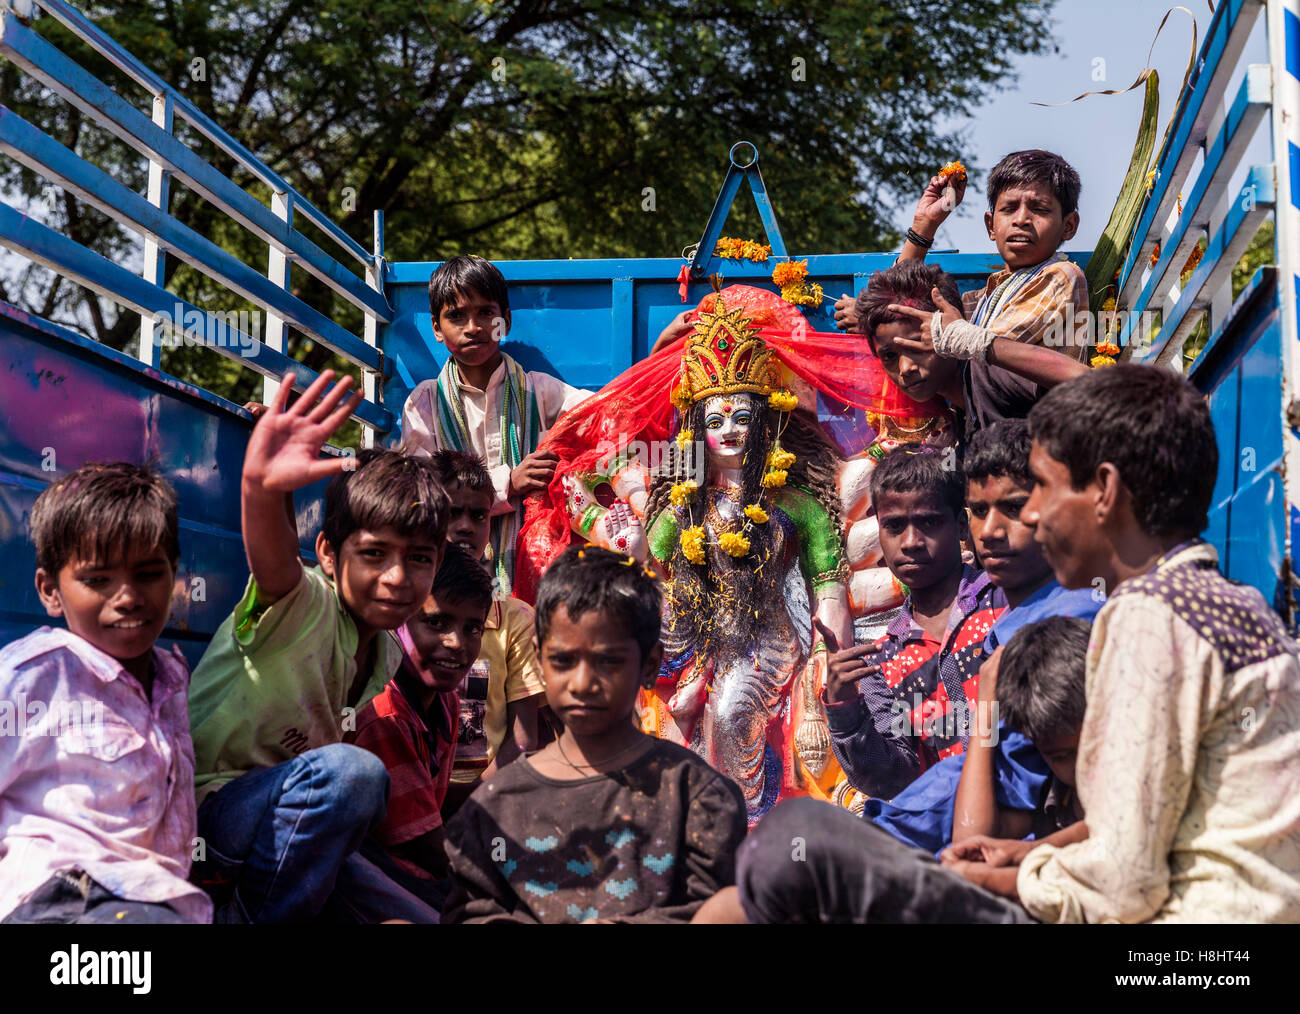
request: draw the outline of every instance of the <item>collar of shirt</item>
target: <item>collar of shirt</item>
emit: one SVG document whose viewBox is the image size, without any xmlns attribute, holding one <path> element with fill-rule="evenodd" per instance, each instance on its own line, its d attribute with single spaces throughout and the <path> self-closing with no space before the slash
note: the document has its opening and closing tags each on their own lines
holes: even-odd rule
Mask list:
<svg viewBox="0 0 1300 1014">
<path fill-rule="evenodd" d="M 465 380 L 462 372 L 460 385 L 462 393 L 467 392 L 480 395 L 484 395 L 492 391 L 504 382 L 505 374 L 505 362 L 503 358 L 491 375 L 486 386 L 482 389 L 477 388 Z"/>
<path fill-rule="evenodd" d="M 957 594 L 949 612 L 943 640 L 946 645 L 953 633 L 976 608 L 980 597 L 991 586 L 988 573 L 965 563 Z M 915 620 L 912 611 L 912 596 L 908 594 L 898 615 L 888 626 L 887 634 L 891 640 L 903 642 L 926 639 L 930 637 Z M 1000 604 L 995 599 L 1001 598 L 1001 604 L 1006 604 L 1001 589 L 994 589 L 992 605 Z"/>
<path fill-rule="evenodd" d="M 108 683 L 124 677 L 144 693 L 143 685 L 119 661 L 65 628 L 46 627 L 49 647 L 62 646 L 72 651 L 101 682 Z M 152 712 L 157 714 L 161 705 L 174 695 L 188 693 L 189 669 L 178 646 L 174 645 L 170 651 L 165 651 L 156 644 L 151 650 L 153 666 L 152 690 L 148 697 Z"/>
<path fill-rule="evenodd" d="M 437 692 L 427 711 L 421 707 L 419 699 L 423 685 L 418 676 L 408 664 L 404 661 L 394 678 L 394 682 L 399 692 L 398 696 L 411 721 L 430 745 L 434 746 L 439 738 L 448 742 L 452 736 L 451 713 L 447 698 L 455 693 Z"/>
<path fill-rule="evenodd" d="M 985 650 L 991 654 L 1000 645 L 1006 644 L 1019 629 L 1031 623 L 1053 616 L 1077 617 L 1091 621 L 1104 603 L 1093 599 L 1093 588 L 1077 589 L 1066 589 L 1052 577 L 1048 582 L 1018 605 L 1005 611 L 990 630 L 985 642 Z"/>
</svg>

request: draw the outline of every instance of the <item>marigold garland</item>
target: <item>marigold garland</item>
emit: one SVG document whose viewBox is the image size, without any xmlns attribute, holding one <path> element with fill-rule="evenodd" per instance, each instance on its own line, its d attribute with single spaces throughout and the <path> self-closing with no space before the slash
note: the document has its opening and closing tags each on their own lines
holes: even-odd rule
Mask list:
<svg viewBox="0 0 1300 1014">
<path fill-rule="evenodd" d="M 680 539 L 683 554 L 689 562 L 698 565 L 706 563 L 706 555 L 704 549 L 704 529 L 697 525 L 685 529 L 681 532 Z"/>
<path fill-rule="evenodd" d="M 752 521 L 757 524 L 765 524 L 769 519 L 769 515 L 757 504 L 750 504 L 744 508 L 744 514 Z"/>
<path fill-rule="evenodd" d="M 1099 355 L 1104 356 L 1115 357 L 1119 355 L 1120 351 L 1120 347 L 1112 342 L 1107 341 L 1098 344 L 1097 349 Z"/>
<path fill-rule="evenodd" d="M 1115 359 L 1105 355 L 1096 355 L 1090 361 L 1090 366 L 1096 368 L 1116 365 Z"/>
<path fill-rule="evenodd" d="M 769 452 L 766 463 L 768 468 L 785 470 L 792 466 L 796 460 L 796 456 L 791 452 L 784 450 L 779 445 Z"/>
<path fill-rule="evenodd" d="M 679 449 L 684 451 L 686 447 L 693 439 L 693 431 L 689 429 L 681 429 L 675 438 L 675 441 Z"/>
<path fill-rule="evenodd" d="M 716 244 L 714 252 L 715 256 L 724 259 L 742 259 L 761 262 L 771 258 L 771 247 L 755 241 L 729 237 L 720 237 Z"/>
<path fill-rule="evenodd" d="M 762 478 L 762 485 L 767 488 L 777 488 L 785 485 L 787 480 L 788 474 L 786 470 L 782 469 L 773 469 L 766 472 Z"/>
<path fill-rule="evenodd" d="M 787 390 L 782 390 L 771 393 L 768 398 L 769 406 L 778 411 L 783 412 L 789 412 L 794 410 L 798 404 L 798 396 Z"/>
<path fill-rule="evenodd" d="M 778 263 L 772 272 L 772 281 L 780 288 L 784 289 L 788 287 L 801 285 L 808 278 L 807 259 L 800 261 L 786 261 Z"/>
<path fill-rule="evenodd" d="M 750 541 L 739 533 L 725 532 L 718 538 L 718 546 L 733 557 L 742 557 L 750 551 Z"/>
<path fill-rule="evenodd" d="M 681 507 L 693 499 L 697 486 L 695 482 L 673 483 L 670 492 L 670 500 L 673 506 Z"/>
</svg>

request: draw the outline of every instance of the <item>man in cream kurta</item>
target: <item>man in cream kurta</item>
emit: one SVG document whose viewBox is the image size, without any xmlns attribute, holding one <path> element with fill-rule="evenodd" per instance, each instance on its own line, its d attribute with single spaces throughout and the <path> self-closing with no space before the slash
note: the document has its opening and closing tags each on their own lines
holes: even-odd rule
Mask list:
<svg viewBox="0 0 1300 1014">
<path fill-rule="evenodd" d="M 1296 645 L 1258 591 L 1229 581 L 1218 572 L 1215 548 L 1196 539 L 1170 552 L 1150 573 L 1124 581 L 1096 617 L 1087 664 L 1087 708 L 1078 753 L 1077 786 L 1090 833 L 1087 840 L 1059 848 L 1044 844 L 1030 852 L 1021 865 L 1016 886 L 1022 903 L 1039 920 L 1058 922 L 1300 922 L 1300 668 Z"/>
</svg>

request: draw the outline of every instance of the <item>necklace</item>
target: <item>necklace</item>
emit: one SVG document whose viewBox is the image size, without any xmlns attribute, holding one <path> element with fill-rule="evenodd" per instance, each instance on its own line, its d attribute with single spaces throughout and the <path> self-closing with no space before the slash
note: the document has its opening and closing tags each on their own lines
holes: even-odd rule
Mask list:
<svg viewBox="0 0 1300 1014">
<path fill-rule="evenodd" d="M 578 770 L 585 768 L 591 770 L 595 770 L 601 766 L 623 757 L 635 749 L 643 746 L 643 740 L 639 740 L 627 748 L 605 759 L 594 764 L 576 764 L 569 759 L 563 748 L 562 737 L 556 739 L 557 748 L 564 762 L 573 769 Z"/>
</svg>

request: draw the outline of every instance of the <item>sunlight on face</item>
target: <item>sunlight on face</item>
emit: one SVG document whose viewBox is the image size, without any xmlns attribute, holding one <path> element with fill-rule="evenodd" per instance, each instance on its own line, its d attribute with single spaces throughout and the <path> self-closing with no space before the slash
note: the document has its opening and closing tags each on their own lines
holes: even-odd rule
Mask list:
<svg viewBox="0 0 1300 1014">
<path fill-rule="evenodd" d="M 742 463 L 753 414 L 753 397 L 748 394 L 713 396 L 705 402 L 705 441 L 711 461 L 723 467 L 738 468 Z"/>
</svg>

